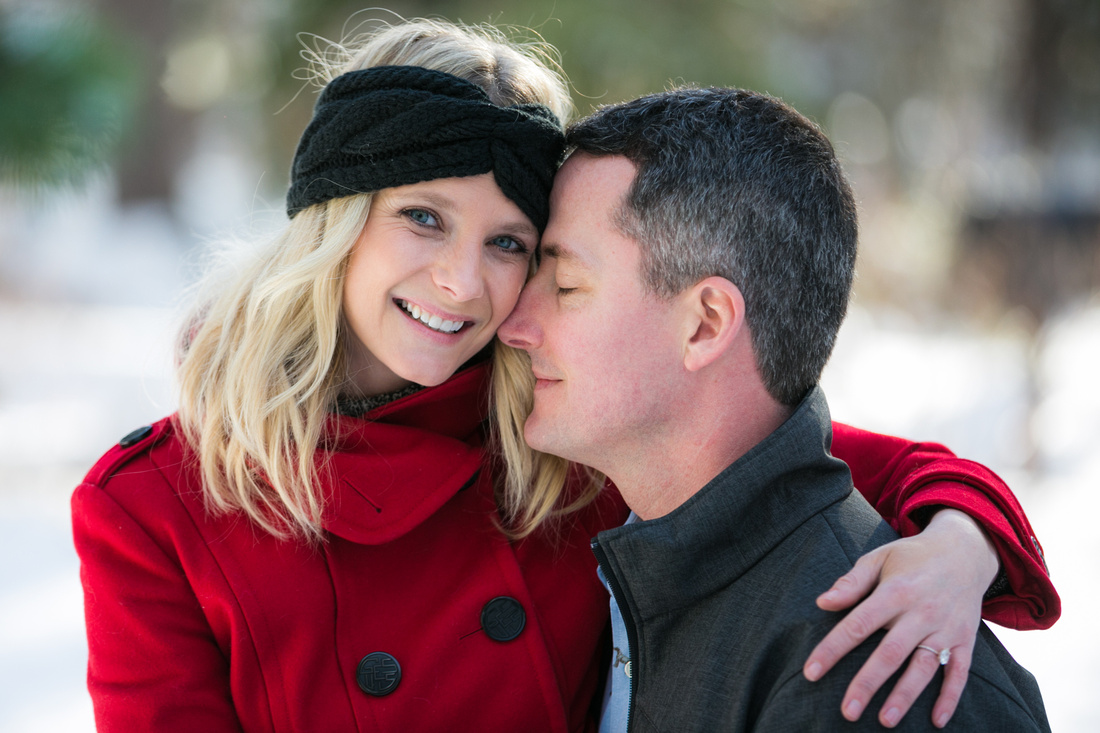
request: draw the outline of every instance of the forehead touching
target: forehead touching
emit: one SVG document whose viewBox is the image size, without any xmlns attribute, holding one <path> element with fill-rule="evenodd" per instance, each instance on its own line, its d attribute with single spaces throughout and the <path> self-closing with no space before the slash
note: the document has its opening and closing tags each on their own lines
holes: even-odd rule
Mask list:
<svg viewBox="0 0 1100 733">
<path fill-rule="evenodd" d="M 626 198 L 635 175 L 635 167 L 626 157 L 614 155 L 598 156 L 577 152 L 570 156 L 556 176 L 551 196 L 551 217 L 542 241 L 542 257 L 575 267 L 591 269 L 599 261 L 629 240 L 620 225 Z"/>
</svg>

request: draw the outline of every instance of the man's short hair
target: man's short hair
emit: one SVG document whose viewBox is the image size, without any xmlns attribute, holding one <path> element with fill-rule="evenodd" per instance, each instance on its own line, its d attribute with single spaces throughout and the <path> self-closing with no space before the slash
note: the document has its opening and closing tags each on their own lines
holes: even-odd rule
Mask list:
<svg viewBox="0 0 1100 733">
<path fill-rule="evenodd" d="M 717 275 L 732 281 L 742 292 L 758 370 L 771 396 L 785 405 L 795 405 L 819 379 L 847 308 L 856 255 L 857 217 L 853 196 L 828 139 L 812 122 L 778 99 L 746 90 L 684 88 L 655 94 L 603 108 L 569 128 L 568 141 L 576 150 L 595 155 L 625 155 L 638 169 L 619 216 L 621 230 L 640 244 L 646 286 L 659 297 L 671 297 L 707 277 Z"/>
</svg>

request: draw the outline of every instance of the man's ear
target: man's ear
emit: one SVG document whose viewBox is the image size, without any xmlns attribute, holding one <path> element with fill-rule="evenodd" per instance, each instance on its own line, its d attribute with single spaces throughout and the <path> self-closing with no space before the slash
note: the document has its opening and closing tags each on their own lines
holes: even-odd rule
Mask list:
<svg viewBox="0 0 1100 733">
<path fill-rule="evenodd" d="M 684 294 L 688 317 L 684 350 L 684 365 L 690 371 L 696 371 L 710 364 L 729 351 L 744 325 L 745 304 L 740 289 L 727 279 L 713 275 L 698 282 Z"/>
</svg>

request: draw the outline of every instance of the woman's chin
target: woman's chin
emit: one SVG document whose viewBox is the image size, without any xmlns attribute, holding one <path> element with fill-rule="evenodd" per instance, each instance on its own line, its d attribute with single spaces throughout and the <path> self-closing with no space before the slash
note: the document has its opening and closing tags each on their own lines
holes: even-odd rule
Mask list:
<svg viewBox="0 0 1100 733">
<path fill-rule="evenodd" d="M 424 369 L 423 367 L 398 370 L 393 370 L 396 375 L 407 382 L 416 384 L 425 387 L 432 387 L 437 386 L 448 380 L 458 370 L 449 366 L 444 367 Z"/>
</svg>

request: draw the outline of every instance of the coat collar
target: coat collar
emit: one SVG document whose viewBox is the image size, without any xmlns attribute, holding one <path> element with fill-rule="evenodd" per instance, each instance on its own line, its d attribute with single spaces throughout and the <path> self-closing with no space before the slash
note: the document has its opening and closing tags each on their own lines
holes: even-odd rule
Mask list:
<svg viewBox="0 0 1100 733">
<path fill-rule="evenodd" d="M 482 363 L 463 370 L 441 385 L 425 389 L 372 410 L 361 418 L 330 416 L 320 456 L 322 463 L 320 469 L 329 502 L 323 523 L 325 530 L 359 544 L 375 545 L 390 542 L 417 527 L 475 478 L 483 463 L 483 424 L 486 418 L 490 364 Z"/>
<path fill-rule="evenodd" d="M 682 606 L 719 591 L 735 580 L 811 516 L 848 495 L 853 490 L 848 465 L 831 456 L 831 419 L 823 392 L 816 386 L 781 427 L 727 468 L 676 510 L 660 518 L 605 531 L 598 538 L 615 572 L 627 588 L 634 587 L 639 593 L 633 599 L 644 618 Z"/>
</svg>

